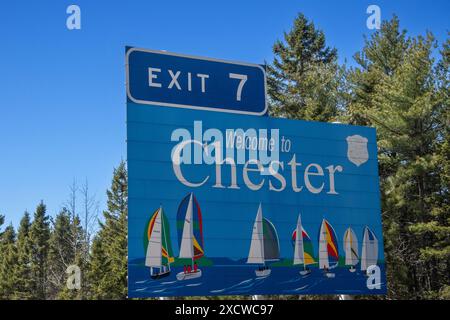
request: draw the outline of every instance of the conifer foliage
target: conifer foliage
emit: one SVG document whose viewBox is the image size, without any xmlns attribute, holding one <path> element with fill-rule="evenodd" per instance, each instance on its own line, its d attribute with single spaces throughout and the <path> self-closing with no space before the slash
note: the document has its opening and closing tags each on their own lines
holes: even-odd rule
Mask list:
<svg viewBox="0 0 450 320">
<path fill-rule="evenodd" d="M 114 171 L 111 187 L 107 192 L 107 210 L 103 211 L 104 221 L 100 223 L 100 231 L 94 239 L 89 274 L 91 281 L 91 287 L 93 298 L 110 299 L 121 299 L 126 298 L 127 294 L 127 223 L 128 201 L 128 182 L 126 164 L 123 160 Z"/>
<path fill-rule="evenodd" d="M 348 78 L 352 88 L 352 99 L 349 103 L 347 116 L 350 123 L 375 126 L 377 130 L 378 139 L 386 260 L 388 267 L 388 288 L 390 297 L 415 298 L 444 298 L 448 292 L 449 251 L 450 237 L 448 201 L 448 158 L 448 111 L 450 107 L 448 97 L 448 42 L 441 53 L 440 60 L 436 62 L 432 55 L 438 44 L 431 33 L 416 37 L 407 37 L 406 31 L 400 31 L 398 18 L 394 17 L 391 21 L 384 22 L 380 30 L 367 41 L 361 53 L 355 56 L 359 66 L 349 72 Z"/>
<path fill-rule="evenodd" d="M 326 45 L 324 33 L 316 28 L 304 15 L 300 14 L 295 20 L 291 31 L 284 34 L 284 41 L 277 41 L 273 49 L 275 57 L 272 65 L 268 66 L 268 91 L 270 99 L 272 115 L 296 119 L 327 121 L 335 120 L 338 115 L 342 103 L 340 94 L 343 75 L 342 70 L 337 63 L 337 50 Z"/>
</svg>

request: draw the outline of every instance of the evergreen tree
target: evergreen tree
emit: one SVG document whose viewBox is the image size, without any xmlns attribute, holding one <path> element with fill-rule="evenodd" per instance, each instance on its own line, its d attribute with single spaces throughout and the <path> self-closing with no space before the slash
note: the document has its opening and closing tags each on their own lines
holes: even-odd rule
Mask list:
<svg viewBox="0 0 450 320">
<path fill-rule="evenodd" d="M 444 106 L 442 96 L 439 92 L 432 54 L 435 44 L 433 36 L 428 33 L 426 37 L 406 38 L 406 31 L 400 32 L 398 19 L 394 17 L 391 21 L 383 23 L 380 31 L 375 32 L 371 39 L 367 41 L 362 53 L 355 56 L 360 67 L 351 71 L 348 79 L 352 86 L 352 100 L 349 104 L 348 115 L 349 121 L 356 124 L 371 125 L 377 128 L 378 139 L 385 247 L 388 269 L 389 296 L 397 298 L 422 298 L 434 294 L 441 289 L 442 279 L 437 270 L 441 270 L 446 265 L 434 259 L 426 259 L 427 255 L 435 245 L 441 248 L 446 244 L 437 240 L 448 233 L 448 229 L 433 228 L 437 225 L 436 214 L 441 206 L 435 197 L 447 187 L 442 187 L 438 142 L 443 137 L 438 128 L 442 127 L 441 116 Z"/>
<path fill-rule="evenodd" d="M 425 266 L 428 271 L 424 278 L 425 298 L 442 299 L 450 299 L 450 285 L 448 281 L 450 266 L 450 145 L 450 96 L 449 92 L 450 74 L 450 39 L 447 39 L 441 52 L 442 57 L 438 64 L 436 72 L 437 76 L 437 82 L 436 123 L 433 130 L 437 132 L 435 145 L 436 153 L 434 156 L 434 169 L 432 172 L 438 176 L 435 192 L 430 195 L 429 201 L 433 206 L 423 222 L 419 222 L 411 226 L 410 230 L 412 231 L 418 241 L 420 252 L 419 260 Z"/>
<path fill-rule="evenodd" d="M 65 258 L 64 261 L 60 260 L 59 265 L 62 279 L 60 289 L 56 298 L 63 299 L 83 299 L 87 296 L 86 289 L 86 282 L 83 276 L 83 274 L 88 271 L 86 269 L 87 263 L 85 251 L 88 246 L 85 242 L 86 239 L 84 230 L 81 225 L 81 221 L 77 215 L 73 216 L 70 215 L 69 211 L 63 210 L 61 218 L 64 222 L 60 222 L 61 226 L 57 227 L 60 231 L 60 237 L 55 237 L 55 247 L 66 247 L 65 249 L 69 252 Z M 67 286 L 68 274 L 66 273 L 69 266 L 77 266 L 81 272 L 81 289 L 72 289 Z M 56 223 L 55 225 L 55 232 L 56 230 Z"/>
<path fill-rule="evenodd" d="M 103 299 L 108 298 L 107 292 L 110 288 L 110 279 L 109 279 L 111 267 L 111 261 L 106 255 L 104 246 L 103 246 L 101 238 L 98 235 L 93 238 L 91 257 L 89 264 L 87 279 L 87 294 L 88 298 L 93 299 Z"/>
<path fill-rule="evenodd" d="M 399 31 L 399 20 L 396 15 L 389 21 L 383 21 L 380 30 L 375 32 L 371 38 L 365 40 L 365 44 L 362 50 L 354 55 L 354 59 L 358 66 L 349 71 L 348 76 L 352 97 L 348 105 L 346 112 L 347 117 L 346 121 L 352 124 L 363 125 L 371 125 L 372 123 L 368 116 L 367 111 L 374 108 L 375 96 L 379 86 L 383 84 L 397 69 L 402 64 L 406 50 L 409 44 L 409 40 L 406 36 L 406 30 Z"/>
<path fill-rule="evenodd" d="M 284 35 L 284 42 L 278 40 L 274 46 L 275 59 L 272 66 L 268 66 L 268 91 L 270 98 L 272 115 L 297 119 L 324 121 L 330 121 L 336 119 L 343 101 L 341 92 L 342 88 L 343 69 L 337 65 L 337 50 L 326 46 L 324 33 L 316 28 L 302 13 L 295 20 L 292 30 Z"/>
<path fill-rule="evenodd" d="M 15 242 L 16 240 L 16 235 L 13 226 L 9 225 L 1 235 L 0 240 L 0 299 L 12 299 L 15 288 L 15 284 L 16 280 L 15 276 L 14 271 L 17 266 L 17 258 Z"/>
<path fill-rule="evenodd" d="M 49 241 L 48 265 L 49 275 L 49 297 L 56 297 L 58 294 L 65 286 L 66 272 L 67 267 L 73 263 L 74 255 L 71 244 L 71 225 L 70 216 L 67 209 L 63 208 L 61 212 L 56 217 Z"/>
<path fill-rule="evenodd" d="M 25 212 L 20 222 L 17 239 L 17 254 L 18 264 L 15 270 L 16 278 L 17 281 L 15 287 L 14 298 L 22 300 L 30 299 L 34 297 L 33 284 L 31 265 L 31 258 L 32 244 L 30 236 L 31 222 L 29 213 Z"/>
<path fill-rule="evenodd" d="M 32 298 L 43 300 L 47 298 L 48 274 L 48 254 L 50 233 L 49 218 L 46 214 L 46 207 L 42 201 L 37 207 L 35 212 L 33 221 L 30 228 L 31 250 L 31 268 L 33 283 L 33 294 Z"/>
<path fill-rule="evenodd" d="M 126 298 L 127 294 L 127 216 L 128 202 L 127 175 L 126 164 L 122 161 L 119 166 L 115 169 L 111 187 L 107 192 L 107 210 L 103 211 L 104 222 L 100 223 L 100 230 L 94 241 L 91 262 L 90 274 L 89 278 L 92 282 L 90 285 L 96 298 L 109 299 L 121 299 Z"/>
</svg>

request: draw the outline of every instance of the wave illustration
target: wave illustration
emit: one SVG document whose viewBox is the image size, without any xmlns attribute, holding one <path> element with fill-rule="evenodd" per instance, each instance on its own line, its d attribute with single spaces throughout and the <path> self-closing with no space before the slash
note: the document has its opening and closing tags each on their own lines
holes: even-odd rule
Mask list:
<svg viewBox="0 0 450 320">
<path fill-rule="evenodd" d="M 264 284 L 267 277 L 258 277 L 256 278 L 248 279 L 241 282 L 230 287 L 219 290 L 215 290 L 215 293 L 224 292 L 225 291 L 228 293 L 233 294 L 246 293 L 252 290 L 253 289 L 260 287 Z M 214 293 L 212 290 L 211 293 Z"/>
<path fill-rule="evenodd" d="M 143 291 L 147 290 L 147 288 L 140 288 L 135 290 L 136 292 Z"/>
<path fill-rule="evenodd" d="M 240 282 L 239 283 L 229 287 L 221 289 L 213 290 L 209 291 L 212 293 L 220 293 L 225 291 L 228 290 L 232 289 L 241 285 L 244 284 L 251 282 L 254 279 L 246 279 L 248 280 L 244 280 Z"/>
<path fill-rule="evenodd" d="M 244 264 L 241 268 L 234 266 L 230 268 L 213 266 L 202 270 L 202 277 L 188 281 L 180 281 L 175 279 L 179 268 L 175 268 L 168 278 L 160 279 L 149 279 L 148 270 L 140 267 L 140 277 L 130 280 L 130 296 L 143 297 L 159 296 L 212 295 L 220 295 L 239 294 L 243 295 L 262 294 L 270 294 L 274 289 L 283 294 L 311 294 L 327 292 L 330 287 L 339 288 L 341 293 L 348 289 L 349 294 L 358 291 L 367 292 L 366 281 L 364 274 L 359 272 L 349 273 L 346 268 L 335 269 L 336 278 L 331 279 L 325 276 L 321 269 L 313 269 L 309 275 L 301 275 L 295 268 L 273 268 L 270 277 L 256 277 L 254 271 Z M 381 287 L 386 287 L 386 281 L 382 278 L 380 282 Z"/>
<path fill-rule="evenodd" d="M 302 280 L 303 278 L 301 277 L 297 277 L 299 278 L 295 278 L 287 281 L 280 282 L 280 284 L 286 284 L 295 283 Z"/>
<path fill-rule="evenodd" d="M 187 284 L 186 287 L 195 287 L 200 285 L 203 283 L 197 283 L 193 284 Z"/>
<path fill-rule="evenodd" d="M 136 281 L 135 284 L 143 284 L 148 282 L 148 280 L 145 280 L 141 281 Z"/>
<path fill-rule="evenodd" d="M 303 286 L 299 288 L 294 289 L 293 291 L 298 291 L 303 290 L 309 287 L 310 286 L 306 285 L 304 286 Z"/>
</svg>

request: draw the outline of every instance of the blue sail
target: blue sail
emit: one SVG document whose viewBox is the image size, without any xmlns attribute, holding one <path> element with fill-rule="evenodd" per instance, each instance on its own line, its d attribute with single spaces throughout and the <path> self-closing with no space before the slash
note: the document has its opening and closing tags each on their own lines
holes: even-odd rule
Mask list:
<svg viewBox="0 0 450 320">
<path fill-rule="evenodd" d="M 181 242 L 183 234 L 183 229 L 186 215 L 191 195 L 193 200 L 192 207 L 193 205 L 193 235 L 194 259 L 200 259 L 204 254 L 203 226 L 202 219 L 202 213 L 198 201 L 193 193 L 188 193 L 182 200 L 178 208 L 177 215 L 177 226 L 178 244 L 181 248 Z"/>
</svg>

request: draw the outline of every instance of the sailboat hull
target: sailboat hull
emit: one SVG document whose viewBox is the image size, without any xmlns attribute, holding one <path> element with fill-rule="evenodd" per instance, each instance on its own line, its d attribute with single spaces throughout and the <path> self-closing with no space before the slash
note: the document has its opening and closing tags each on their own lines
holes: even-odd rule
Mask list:
<svg viewBox="0 0 450 320">
<path fill-rule="evenodd" d="M 307 275 L 311 274 L 311 270 L 303 270 L 299 272 L 299 274 L 304 276 Z"/>
<path fill-rule="evenodd" d="M 151 274 L 151 279 L 155 280 L 160 279 L 166 277 L 170 275 L 170 271 L 168 269 L 168 271 L 156 273 L 155 274 Z"/>
<path fill-rule="evenodd" d="M 325 277 L 330 278 L 335 278 L 335 274 L 334 273 L 326 272 L 325 275 Z"/>
<path fill-rule="evenodd" d="M 349 269 L 349 273 L 350 272 L 354 273 L 356 270 L 357 269 L 353 266 L 352 265 Z"/>
<path fill-rule="evenodd" d="M 266 269 L 262 270 L 255 270 L 255 273 L 257 277 L 266 277 L 270 275 L 271 273 L 271 269 Z"/>
<path fill-rule="evenodd" d="M 184 280 L 188 280 L 198 278 L 202 276 L 202 272 L 199 268 L 198 270 L 190 272 L 181 272 L 177 274 L 177 280 L 181 281 Z"/>
</svg>

